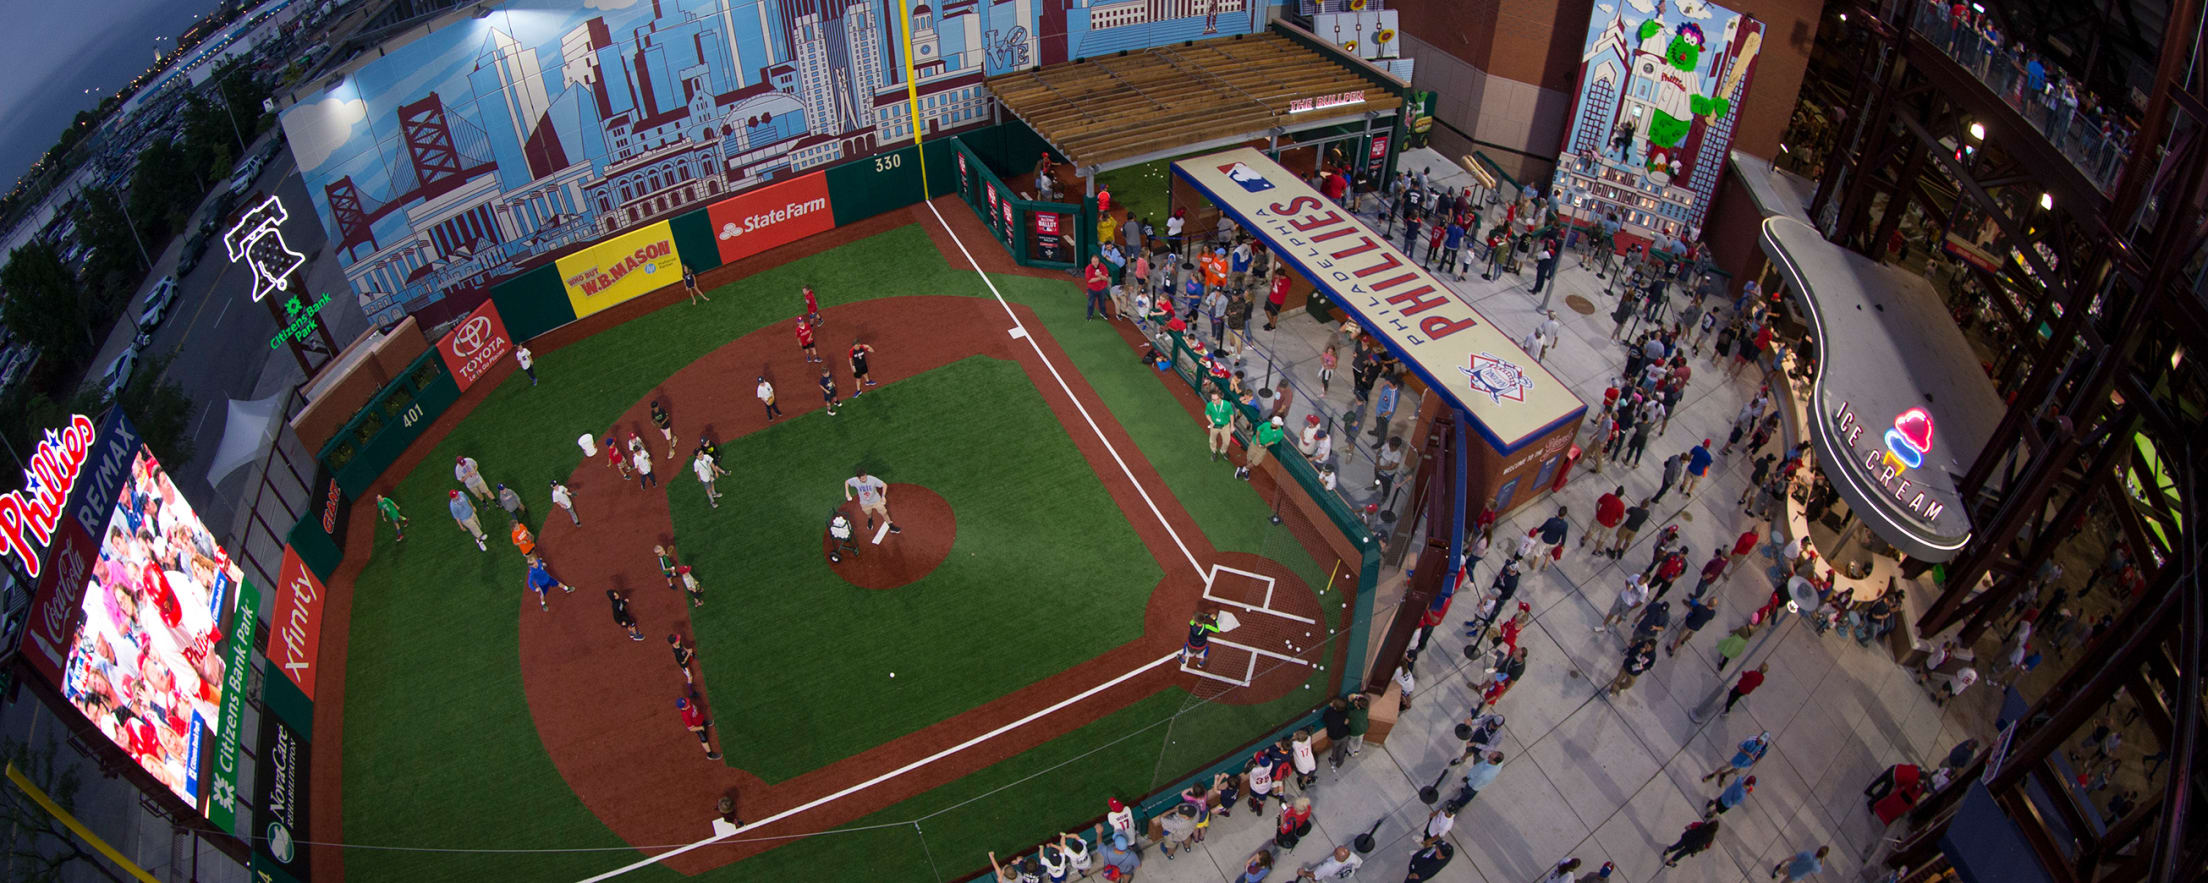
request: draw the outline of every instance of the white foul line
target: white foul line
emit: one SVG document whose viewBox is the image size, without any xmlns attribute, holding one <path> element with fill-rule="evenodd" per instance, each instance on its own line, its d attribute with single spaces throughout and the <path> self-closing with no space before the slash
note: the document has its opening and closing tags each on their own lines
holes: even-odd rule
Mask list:
<svg viewBox="0 0 2208 883">
<path fill-rule="evenodd" d="M 1209 575 L 1163 515 L 1157 505 L 1079 399 L 1030 334 L 1026 333 L 1023 323 L 1004 298 L 931 201 L 921 203 L 928 207 L 981 279 L 1015 323 L 1012 336 L 1025 338 L 1116 463 L 1199 576 L 1209 580 Z"/>
<path fill-rule="evenodd" d="M 580 883 L 595 883 L 623 875 L 720 841 L 740 833 L 753 830 L 810 810 L 901 776 L 1016 729 L 1127 681 L 1180 657 L 1180 651 L 1176 651 L 1079 693 L 1061 699 L 1051 705 L 929 756 L 835 792 L 714 836 L 585 879 Z"/>
</svg>

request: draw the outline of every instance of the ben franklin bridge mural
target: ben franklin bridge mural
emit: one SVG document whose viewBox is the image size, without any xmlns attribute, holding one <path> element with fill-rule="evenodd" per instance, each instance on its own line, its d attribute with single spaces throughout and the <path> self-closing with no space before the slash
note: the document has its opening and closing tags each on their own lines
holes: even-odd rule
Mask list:
<svg viewBox="0 0 2208 883">
<path fill-rule="evenodd" d="M 491 285 L 547 260 L 552 252 L 689 211 L 733 193 L 830 164 L 909 144 L 913 134 L 897 0 L 512 0 L 401 45 L 287 110 L 282 121 L 319 219 L 363 309 L 378 324 L 415 313 L 428 325 L 464 315 L 487 296 Z M 1260 29 L 1272 0 L 911 0 L 911 53 L 924 137 L 987 124 L 993 115 L 984 77 L 1041 64 Z"/>
</svg>

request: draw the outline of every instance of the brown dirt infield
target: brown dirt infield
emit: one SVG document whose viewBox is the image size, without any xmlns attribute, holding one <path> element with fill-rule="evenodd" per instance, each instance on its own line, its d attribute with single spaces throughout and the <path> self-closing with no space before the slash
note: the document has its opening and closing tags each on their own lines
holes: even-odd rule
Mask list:
<svg viewBox="0 0 2208 883">
<path fill-rule="evenodd" d="M 832 571 L 854 586 L 874 590 L 890 590 L 911 584 L 934 570 L 947 558 L 956 535 L 955 513 L 941 496 L 921 485 L 891 482 L 887 496 L 890 511 L 901 532 L 884 538 L 888 548 L 872 544 L 874 530 L 866 527 L 866 517 L 855 502 L 847 502 L 838 509 L 852 521 L 857 553 L 831 565 Z M 822 547 L 824 559 L 835 545 L 823 524 Z"/>
<path fill-rule="evenodd" d="M 708 836 L 713 805 L 724 793 L 740 793 L 740 814 L 755 821 L 801 807 L 1024 719 L 1006 732 L 880 782 L 743 832 L 746 838 L 801 834 L 831 828 L 950 782 L 1060 736 L 1161 689 L 1178 686 L 1232 703 L 1266 703 L 1299 688 L 1308 671 L 1299 665 L 1213 650 L 1210 672 L 1239 676 L 1247 664 L 1252 684 L 1242 689 L 1185 674 L 1173 663 L 1152 665 L 1180 648 L 1189 611 L 1204 603 L 1202 575 L 1187 559 L 1246 570 L 1275 579 L 1272 608 L 1322 620 L 1314 589 L 1271 560 L 1217 551 L 1084 380 L 1039 321 L 1022 307 L 1018 316 L 1103 433 L 1102 440 L 1027 344 L 1006 334 L 1013 321 L 993 299 L 946 296 L 895 298 L 831 307 L 829 327 L 857 332 L 879 349 L 873 375 L 885 385 L 977 353 L 1020 363 L 1167 575 L 1150 596 L 1142 638 L 945 721 L 772 786 L 737 768 L 743 760 L 706 761 L 666 700 L 683 692 L 682 680 L 657 642 L 633 643 L 579 592 L 547 615 L 516 605 L 525 693 L 548 755 L 582 802 L 621 838 L 636 845 L 687 842 Z M 633 609 L 648 633 L 689 632 L 685 605 L 658 577 L 649 546 L 675 540 L 664 494 L 684 477 L 674 463 L 660 465 L 661 487 L 642 492 L 598 463 L 580 463 L 572 478 L 588 531 L 555 521 L 538 538 L 564 581 L 592 589 L 630 589 Z M 792 418 L 820 405 L 802 392 L 807 374 L 784 320 L 732 341 L 669 378 L 602 432 L 639 433 L 656 442 L 645 403 L 666 401 L 684 443 L 707 431 L 726 441 L 763 426 L 747 386 L 725 378 L 768 372 Z M 317 716 L 316 789 L 316 840 L 342 841 L 341 767 L 343 683 L 351 585 L 366 557 L 358 543 L 331 581 Z M 705 275 L 708 286 L 907 223 L 921 223 L 955 267 L 966 264 L 924 206 L 864 222 Z M 540 337 L 533 347 L 544 353 L 650 310 L 680 304 L 679 291 L 658 292 Z M 504 365 L 453 405 L 387 474 L 405 475 L 503 379 Z M 1261 613 L 1237 611 L 1245 626 L 1229 638 L 1280 653 L 1300 644 L 1308 627 Z M 939 200 L 942 212 L 992 273 L 1010 269 L 968 210 L 954 200 Z M 666 862 L 675 871 L 691 875 L 754 855 L 773 843 L 746 843 L 692 852 Z M 342 880 L 342 850 L 317 846 L 318 877 Z M 712 659 L 700 659 L 696 686 L 711 712 Z M 1052 713 L 1051 705 L 1140 669 L 1140 673 Z M 361 535 L 372 529 L 373 507 L 353 511 Z M 1320 661 L 1339 672 L 1339 644 Z M 1192 419 L 1188 444 L 1204 443 Z M 1131 482 L 1110 449 L 1123 451 Z"/>
</svg>

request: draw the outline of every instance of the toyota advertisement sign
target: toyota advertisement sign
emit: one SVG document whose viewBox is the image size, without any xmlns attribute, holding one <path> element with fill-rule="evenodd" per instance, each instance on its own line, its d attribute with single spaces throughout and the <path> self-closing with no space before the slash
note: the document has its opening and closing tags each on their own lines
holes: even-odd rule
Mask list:
<svg viewBox="0 0 2208 883">
<path fill-rule="evenodd" d="M 835 224 L 825 172 L 814 172 L 788 181 L 750 190 L 708 206 L 708 215 L 715 233 L 717 247 L 723 263 L 731 263 L 833 228 Z"/>
<path fill-rule="evenodd" d="M 487 300 L 440 340 L 438 347 L 441 356 L 453 375 L 459 390 L 464 393 L 497 362 L 511 353 L 513 346 L 494 302 Z"/>
</svg>

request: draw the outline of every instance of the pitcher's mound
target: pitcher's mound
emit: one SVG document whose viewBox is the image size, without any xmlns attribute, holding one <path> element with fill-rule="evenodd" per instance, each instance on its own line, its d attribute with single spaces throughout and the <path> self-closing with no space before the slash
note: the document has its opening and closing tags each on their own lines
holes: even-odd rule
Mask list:
<svg viewBox="0 0 2208 883">
<path fill-rule="evenodd" d="M 888 508 L 901 532 L 880 534 L 881 543 L 873 542 L 882 527 L 878 519 L 870 528 L 856 502 L 845 502 L 839 509 L 851 522 L 853 535 L 847 547 L 839 551 L 839 544 L 822 524 L 823 562 L 843 578 L 857 587 L 884 591 L 899 588 L 928 575 L 946 559 L 956 535 L 955 517 L 947 501 L 923 486 L 893 482 L 888 487 Z"/>
</svg>

